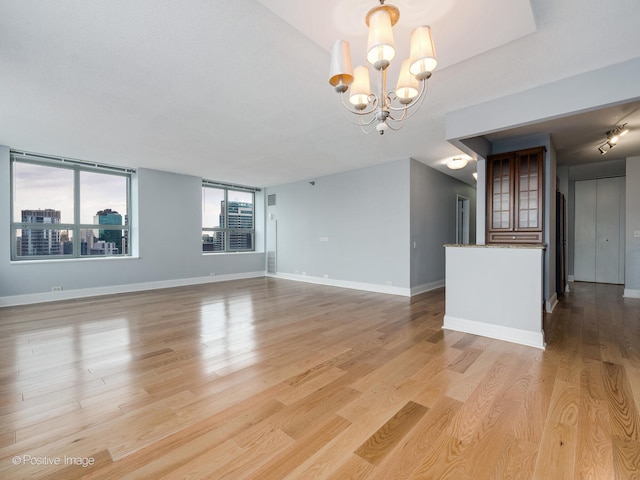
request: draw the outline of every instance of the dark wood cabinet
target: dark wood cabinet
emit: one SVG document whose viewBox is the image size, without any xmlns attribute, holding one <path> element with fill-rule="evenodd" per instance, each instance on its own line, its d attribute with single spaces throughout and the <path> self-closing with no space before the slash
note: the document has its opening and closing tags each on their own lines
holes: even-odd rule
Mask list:
<svg viewBox="0 0 640 480">
<path fill-rule="evenodd" d="M 537 147 L 529 149 L 492 155 L 487 158 L 487 215 L 486 219 L 487 231 L 487 243 L 521 243 L 532 244 L 543 243 L 544 183 L 543 169 L 546 147 Z"/>
</svg>

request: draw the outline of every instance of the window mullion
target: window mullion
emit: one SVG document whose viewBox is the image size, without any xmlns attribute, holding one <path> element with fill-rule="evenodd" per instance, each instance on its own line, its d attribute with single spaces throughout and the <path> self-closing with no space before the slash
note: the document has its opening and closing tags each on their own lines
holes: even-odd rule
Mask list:
<svg viewBox="0 0 640 480">
<path fill-rule="evenodd" d="M 80 244 L 81 240 L 80 235 L 80 230 L 79 226 L 80 222 L 80 173 L 78 169 L 74 169 L 74 226 L 72 230 L 73 239 L 72 246 L 73 257 L 80 257 Z"/>
</svg>

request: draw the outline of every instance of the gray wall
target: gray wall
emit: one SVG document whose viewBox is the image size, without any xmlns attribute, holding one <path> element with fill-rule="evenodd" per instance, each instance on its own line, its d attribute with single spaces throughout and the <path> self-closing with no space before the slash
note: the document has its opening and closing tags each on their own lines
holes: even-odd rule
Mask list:
<svg viewBox="0 0 640 480">
<path fill-rule="evenodd" d="M 268 188 L 266 194 L 276 194 L 276 205 L 267 207 L 267 229 L 277 228 L 277 272 L 281 273 L 372 284 L 409 287 L 410 278 L 409 263 L 409 216 L 410 212 L 409 181 L 409 159 Z"/>
<path fill-rule="evenodd" d="M 634 290 L 635 296 L 640 295 L 640 237 L 634 237 L 634 231 L 640 231 L 640 188 L 637 187 L 640 185 L 640 156 L 626 158 L 626 249 L 625 256 L 626 262 L 625 267 L 625 290 Z"/>
<path fill-rule="evenodd" d="M 91 288 L 102 288 L 122 285 L 190 279 L 209 276 L 211 272 L 217 275 L 246 273 L 264 271 L 264 252 L 202 255 L 201 248 L 201 178 L 139 168 L 134 178 L 132 207 L 134 211 L 132 227 L 134 257 L 43 261 L 10 262 L 10 215 L 8 207 L 0 209 L 0 297 L 31 294 L 50 293 L 53 286 L 62 286 L 64 291 Z M 8 148 L 0 145 L 0 204 L 8 206 L 10 197 L 10 161 Z M 263 244 L 264 233 L 263 220 L 264 203 L 262 192 L 257 192 L 256 197 L 256 218 L 259 245 Z"/>
<path fill-rule="evenodd" d="M 475 243 L 476 233 L 476 192 L 475 188 L 414 160 L 411 160 L 410 179 L 411 203 L 411 287 L 417 287 L 444 280 L 445 276 L 445 253 L 444 244 L 456 242 L 456 218 L 457 194 L 470 199 L 470 243 Z"/>
<path fill-rule="evenodd" d="M 444 280 L 444 243 L 455 243 L 456 193 L 469 198 L 474 215 L 470 222 L 470 240 L 475 241 L 475 188 L 450 177 L 414 160 L 406 159 L 329 176 L 267 188 L 266 194 L 276 194 L 276 206 L 267 207 L 267 229 L 272 232 L 277 229 L 277 273 L 343 281 L 416 289 Z M 276 238 L 269 232 L 268 238 Z"/>
</svg>

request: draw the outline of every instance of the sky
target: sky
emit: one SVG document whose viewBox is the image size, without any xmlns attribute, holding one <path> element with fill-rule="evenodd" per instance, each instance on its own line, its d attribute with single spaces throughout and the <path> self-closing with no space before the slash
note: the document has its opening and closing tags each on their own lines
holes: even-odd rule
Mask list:
<svg viewBox="0 0 640 480">
<path fill-rule="evenodd" d="M 73 170 L 28 163 L 14 162 L 13 221 L 20 222 L 22 210 L 37 210 L 52 209 L 61 211 L 61 223 L 74 223 L 73 188 Z M 120 213 L 124 217 L 127 211 L 126 200 L 127 202 L 126 178 L 122 176 L 80 171 L 80 224 L 93 224 L 97 212 L 109 208 Z M 202 226 L 210 228 L 219 226 L 221 202 L 224 198 L 224 189 L 206 187 L 202 189 Z M 228 190 L 228 200 L 252 203 L 253 193 Z"/>
<path fill-rule="evenodd" d="M 14 162 L 13 221 L 20 222 L 22 210 L 35 210 L 52 209 L 61 211 L 61 223 L 74 223 L 73 186 L 73 170 L 19 162 Z M 98 211 L 109 208 L 123 215 L 123 221 L 127 211 L 126 204 L 127 198 L 126 177 L 80 171 L 80 189 L 81 199 L 80 223 L 94 224 L 93 218 Z"/>
</svg>

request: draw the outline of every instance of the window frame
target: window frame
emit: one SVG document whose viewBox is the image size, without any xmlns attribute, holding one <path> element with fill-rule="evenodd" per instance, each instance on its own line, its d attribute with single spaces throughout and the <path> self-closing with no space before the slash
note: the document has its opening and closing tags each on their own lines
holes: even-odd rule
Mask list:
<svg viewBox="0 0 640 480">
<path fill-rule="evenodd" d="M 225 225 L 221 226 L 205 227 L 201 217 L 201 235 L 203 240 L 202 232 L 220 232 L 224 234 L 224 249 L 217 251 L 204 251 L 204 241 L 201 241 L 201 251 L 202 255 L 209 254 L 240 253 L 247 252 L 256 252 L 256 227 L 255 223 L 256 215 L 256 192 L 261 190 L 253 187 L 225 184 L 206 180 L 202 180 L 202 185 L 203 201 L 204 203 L 204 192 L 207 187 L 224 191 L 223 200 L 226 209 L 223 213 Z M 228 226 L 229 218 L 229 192 L 251 193 L 252 197 L 252 228 L 233 228 Z M 250 234 L 252 239 L 251 244 L 251 249 L 231 249 L 230 235 L 234 233 L 241 234 Z"/>
<path fill-rule="evenodd" d="M 21 262 L 39 260 L 51 261 L 71 259 L 75 260 L 132 257 L 132 193 L 132 180 L 136 169 L 113 166 L 59 157 L 53 157 L 40 154 L 12 151 L 10 153 L 10 235 L 11 261 Z M 17 221 L 14 208 L 15 186 L 14 167 L 16 163 L 23 163 L 64 169 L 73 171 L 73 223 L 42 224 Z M 87 172 L 122 177 L 126 179 L 126 214 L 127 223 L 122 225 L 94 224 L 80 223 L 81 207 L 80 172 Z M 17 256 L 17 231 L 26 229 L 37 230 L 56 230 L 72 232 L 73 249 L 71 254 L 37 255 Z M 85 230 L 117 230 L 123 232 L 123 237 L 128 237 L 128 244 L 127 253 L 96 255 L 82 255 L 81 242 L 81 233 Z M 55 226 L 47 229 L 45 226 Z"/>
</svg>

